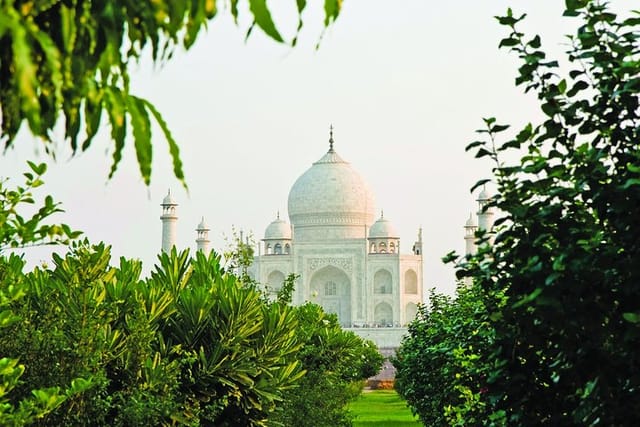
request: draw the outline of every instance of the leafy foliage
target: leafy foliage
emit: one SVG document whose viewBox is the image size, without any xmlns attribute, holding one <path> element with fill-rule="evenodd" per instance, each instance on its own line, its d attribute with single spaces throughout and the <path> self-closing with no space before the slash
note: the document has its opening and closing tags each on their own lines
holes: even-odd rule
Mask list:
<svg viewBox="0 0 640 427">
<path fill-rule="evenodd" d="M 26 204 L 35 204 L 33 193 L 35 189 L 43 185 L 42 177 L 46 170 L 46 164 L 36 164 L 28 161 L 29 171 L 24 173 L 25 182 L 23 186 L 11 187 L 7 185 L 8 179 L 0 180 L 0 253 L 7 249 L 49 244 L 64 244 L 79 236 L 81 232 L 73 231 L 67 224 L 51 225 L 42 223 L 50 216 L 62 211 L 59 206 L 50 195 L 44 198 L 44 205 L 38 208 L 28 219 L 19 213 Z"/>
<path fill-rule="evenodd" d="M 488 376 L 491 370 L 485 356 L 491 351 L 494 338 L 479 288 L 461 285 L 458 289 L 455 300 L 432 290 L 429 299 L 429 305 L 420 306 L 416 319 L 409 325 L 409 335 L 405 337 L 392 362 L 397 369 L 395 388 L 420 418 L 423 424 L 431 426 L 452 425 L 477 425 L 490 416 L 487 411 Z"/>
<path fill-rule="evenodd" d="M 30 1 L 26 0 L 0 0 L 0 85 L 1 137 L 6 147 L 11 146 L 24 121 L 33 134 L 43 139 L 46 150 L 51 151 L 52 131 L 60 119 L 64 120 L 65 138 L 74 152 L 87 149 L 92 143 L 104 116 L 109 122 L 114 149 L 110 178 L 114 173 L 121 160 L 127 134 L 131 131 L 141 175 L 147 185 L 150 181 L 152 160 L 151 118 L 158 124 L 169 146 L 175 176 L 184 183 L 184 174 L 177 144 L 163 118 L 150 102 L 131 94 L 128 69 L 131 62 L 139 60 L 148 47 L 155 62 L 162 62 L 170 59 L 176 47 L 192 48 L 201 30 L 217 15 L 220 4 L 229 5 L 231 13 L 237 21 L 239 11 L 238 0 L 220 1 L 162 1 L 142 2 L 134 0 L 83 1 L 69 0 Z M 277 29 L 265 0 L 247 0 L 253 23 L 248 32 L 256 25 L 268 36 L 278 42 L 286 42 Z M 341 7 L 342 0 L 325 0 L 325 27 L 336 19 Z M 301 17 L 307 2 L 298 0 L 296 4 L 299 17 L 298 32 L 302 27 Z"/>
<path fill-rule="evenodd" d="M 223 269 L 216 254 L 206 257 L 199 252 L 194 260 L 185 252 L 160 255 L 159 264 L 148 280 L 140 280 L 140 262 L 121 259 L 118 267 L 111 267 L 109 249 L 102 244 L 93 247 L 81 241 L 73 245 L 65 257 L 55 255 L 53 270 L 37 269 L 27 274 L 21 273 L 21 266 L 15 266 L 11 277 L 20 277 L 25 286 L 23 300 L 11 308 L 22 320 L 0 330 L 0 354 L 20 359 L 25 368 L 22 380 L 11 393 L 9 403 L 14 404 L 29 395 L 31 389 L 69 382 L 69 378 L 86 377 L 93 381 L 93 388 L 68 398 L 36 423 L 43 425 L 153 425 L 176 423 L 191 425 L 263 425 L 282 397 L 283 392 L 297 383 L 302 374 L 299 363 L 291 356 L 300 348 L 295 338 L 296 320 L 291 307 L 264 304 L 261 294 L 238 283 L 236 277 Z M 1 280 L 3 292 L 13 281 Z"/>
<path fill-rule="evenodd" d="M 92 388 L 92 381 L 79 378 L 73 380 L 70 387 L 64 390 L 57 386 L 32 390 L 30 395 L 17 400 L 11 400 L 10 396 L 18 386 L 26 368 L 17 358 L 0 357 L 0 419 L 2 425 L 13 426 L 22 426 L 44 417 L 63 403 L 68 398 Z M 25 294 L 24 284 L 21 279 L 21 272 L 24 265 L 24 261 L 19 256 L 12 254 L 8 257 L 0 257 L 0 282 L 9 284 L 0 288 L 0 335 L 2 335 L 2 329 L 11 327 L 22 320 L 10 309 L 11 305 L 18 303 Z"/>
<path fill-rule="evenodd" d="M 498 193 L 492 203 L 505 216 L 498 220 L 494 246 L 480 252 L 475 261 L 462 266 L 459 275 L 472 277 L 485 293 L 484 301 L 496 336 L 495 353 L 491 354 L 489 396 L 497 415 L 503 415 L 508 426 L 532 423 L 555 425 L 635 425 L 640 423 L 640 363 L 637 350 L 640 346 L 640 271 L 638 267 L 640 234 L 635 217 L 640 201 L 640 107 L 640 14 L 636 11 L 619 18 L 604 1 L 566 0 L 565 16 L 578 17 L 582 22 L 567 51 L 570 71 L 563 77 L 556 61 L 546 58 L 538 35 L 528 39 L 517 27 L 524 16 L 514 16 L 511 11 L 497 20 L 510 29 L 510 35 L 500 42 L 523 60 L 515 83 L 537 94 L 545 119 L 542 124 L 525 126 L 515 137 L 499 145 L 496 141 L 507 126 L 497 124 L 496 119 L 487 119 L 483 132 L 490 141 L 474 144 L 478 157 L 490 156 L 495 162 L 494 172 Z M 501 153 L 515 149 L 526 152 L 518 164 L 503 164 Z M 504 304 L 497 303 L 496 293 L 504 293 Z"/>
<path fill-rule="evenodd" d="M 313 425 L 318 427 L 343 426 L 351 426 L 351 419 L 346 404 L 360 394 L 363 380 L 376 374 L 381 368 L 383 359 L 373 342 L 364 341 L 353 333 L 342 330 L 335 315 L 326 314 L 319 305 L 310 303 L 294 308 L 298 325 L 296 336 L 302 346 L 295 356 L 306 372 L 297 389 L 290 390 L 286 395 L 282 410 L 274 414 L 273 420 L 292 427 Z"/>
</svg>

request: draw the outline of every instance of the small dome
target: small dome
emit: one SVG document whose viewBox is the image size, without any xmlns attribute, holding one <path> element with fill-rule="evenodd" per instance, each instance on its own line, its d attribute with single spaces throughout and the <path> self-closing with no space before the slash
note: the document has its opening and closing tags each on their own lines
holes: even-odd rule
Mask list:
<svg viewBox="0 0 640 427">
<path fill-rule="evenodd" d="M 477 224 L 473 215 L 471 213 L 468 219 L 465 224 L 465 227 L 477 227 Z"/>
<path fill-rule="evenodd" d="M 177 204 L 173 198 L 172 198 L 170 190 L 169 189 L 167 196 L 163 199 L 162 204 L 163 205 L 175 205 Z"/>
<path fill-rule="evenodd" d="M 210 228 L 206 222 L 205 223 L 204 216 L 199 224 L 198 223 L 197 230 L 210 230 Z"/>
<path fill-rule="evenodd" d="M 491 196 L 490 195 L 486 189 L 487 188 L 483 186 L 483 188 L 479 195 L 478 196 L 478 201 L 485 201 L 490 200 Z"/>
<path fill-rule="evenodd" d="M 389 220 L 385 219 L 383 215 L 371 226 L 369 232 L 369 238 L 399 238 L 399 234 L 395 228 Z"/>
<path fill-rule="evenodd" d="M 285 221 L 279 218 L 279 215 L 278 218 L 269 224 L 265 231 L 264 240 L 278 239 L 279 240 L 290 240 L 292 237 L 291 226 Z"/>
</svg>

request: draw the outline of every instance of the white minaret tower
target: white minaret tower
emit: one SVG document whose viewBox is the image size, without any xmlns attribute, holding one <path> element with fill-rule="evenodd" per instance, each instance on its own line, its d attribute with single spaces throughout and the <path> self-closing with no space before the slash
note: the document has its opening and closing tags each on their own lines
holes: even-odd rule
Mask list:
<svg viewBox="0 0 640 427">
<path fill-rule="evenodd" d="M 412 248 L 412 251 L 414 255 L 422 255 L 422 247 L 423 243 L 422 234 L 422 228 L 421 226 L 418 230 L 418 238 L 416 242 L 414 244 Z"/>
<path fill-rule="evenodd" d="M 197 240 L 196 238 L 197 247 L 197 251 L 201 251 L 204 255 L 208 256 L 210 251 L 210 246 L 209 248 L 210 241 L 208 235 L 210 230 L 209 226 L 208 226 L 205 221 L 203 216 L 202 219 L 198 226 L 196 230 L 197 234 Z"/>
<path fill-rule="evenodd" d="M 177 223 L 177 204 L 171 196 L 170 189 L 167 195 L 163 200 L 162 205 L 162 215 L 160 218 L 162 221 L 162 251 L 167 253 L 171 251 L 172 247 L 174 247 L 176 243 L 177 231 L 176 227 Z"/>
<path fill-rule="evenodd" d="M 477 247 L 475 241 L 475 233 L 478 227 L 475 221 L 472 213 L 470 213 L 469 218 L 466 222 L 464 227 L 465 231 L 465 237 L 464 235 L 465 243 L 465 255 L 472 255 L 476 253 Z"/>
<path fill-rule="evenodd" d="M 479 195 L 477 200 L 479 208 L 477 213 L 478 219 L 478 228 L 486 231 L 491 232 L 493 225 L 493 217 L 494 213 L 492 208 L 487 206 L 491 198 L 484 187 Z"/>
</svg>

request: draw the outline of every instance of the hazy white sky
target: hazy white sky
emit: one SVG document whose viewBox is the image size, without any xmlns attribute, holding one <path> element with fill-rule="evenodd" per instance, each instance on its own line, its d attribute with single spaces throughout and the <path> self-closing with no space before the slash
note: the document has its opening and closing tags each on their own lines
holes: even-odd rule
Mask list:
<svg viewBox="0 0 640 427">
<path fill-rule="evenodd" d="M 227 11 L 222 11 L 190 52 L 177 51 L 172 61 L 161 68 L 142 62 L 134 72 L 133 92 L 152 101 L 160 109 L 179 143 L 190 192 L 186 193 L 173 177 L 164 139 L 156 129 L 152 183 L 147 189 L 139 177 L 131 142 L 114 180 L 107 182 L 111 151 L 105 129 L 89 151 L 70 160 L 63 149 L 46 177 L 47 184 L 39 194 L 52 193 L 67 211 L 55 218 L 85 232 L 92 241 L 104 240 L 113 246 L 113 254 L 142 259 L 149 270 L 161 245 L 160 205 L 169 187 L 179 203 L 179 247 L 195 247 L 195 227 L 203 214 L 210 225 L 213 248 L 222 250 L 233 226 L 252 231 L 258 240 L 278 210 L 285 216 L 288 192 L 297 178 L 328 149 L 328 126 L 333 123 L 336 151 L 359 171 L 376 194 L 377 208 L 399 228 L 402 252 L 409 252 L 420 226 L 424 227 L 425 289 L 435 287 L 450 294 L 454 287 L 453 269 L 439 261 L 450 250 L 464 251 L 463 224 L 476 205 L 468 190 L 478 179 L 490 176 L 491 164 L 464 152 L 465 145 L 477 138 L 473 131 L 482 126 L 482 117 L 494 116 L 517 127 L 540 117 L 534 98 L 513 85 L 518 62 L 514 55 L 496 48 L 506 31 L 492 18 L 510 6 L 516 11 L 530 14 L 523 29 L 541 34 L 545 50 L 557 54 L 565 50 L 563 34 L 569 33 L 575 22 L 561 17 L 564 1 L 480 0 L 466 2 L 347 0 L 338 21 L 327 31 L 318 50 L 313 49 L 321 32 L 322 11 L 319 0 L 311 3 L 304 17 L 305 24 L 296 49 L 274 43 L 256 29 L 245 43 L 246 19 L 235 26 Z M 19 179 L 25 159 L 46 160 L 37 142 L 24 133 L 13 149 L 0 158 L 0 176 Z M 289 39 L 296 24 L 293 0 L 288 8 L 276 9 L 275 20 Z M 29 249 L 27 257 L 32 260 L 48 259 L 43 250 Z"/>
</svg>

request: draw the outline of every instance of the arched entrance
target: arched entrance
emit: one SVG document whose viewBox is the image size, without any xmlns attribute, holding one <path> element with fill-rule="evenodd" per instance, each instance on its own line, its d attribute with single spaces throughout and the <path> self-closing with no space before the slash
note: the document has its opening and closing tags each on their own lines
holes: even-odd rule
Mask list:
<svg viewBox="0 0 640 427">
<path fill-rule="evenodd" d="M 393 311 L 391 306 L 387 302 L 383 302 L 375 305 L 374 316 L 374 320 L 377 326 L 383 326 L 381 327 L 391 326 L 393 323 Z"/>
<path fill-rule="evenodd" d="M 327 266 L 314 273 L 310 282 L 310 301 L 321 305 L 326 312 L 337 314 L 339 322 L 345 326 L 351 326 L 351 286 L 349 278 L 342 270 L 332 266 Z"/>
<path fill-rule="evenodd" d="M 392 286 L 393 280 L 390 272 L 384 269 L 380 269 L 375 273 L 374 278 L 374 294 L 392 294 Z"/>
<path fill-rule="evenodd" d="M 417 294 L 418 292 L 417 279 L 417 275 L 414 270 L 410 269 L 406 271 L 405 276 L 405 293 L 408 294 Z"/>
<path fill-rule="evenodd" d="M 268 290 L 267 290 L 270 295 L 275 296 L 282 287 L 285 277 L 281 271 L 275 270 L 269 274 L 267 281 Z"/>
</svg>

